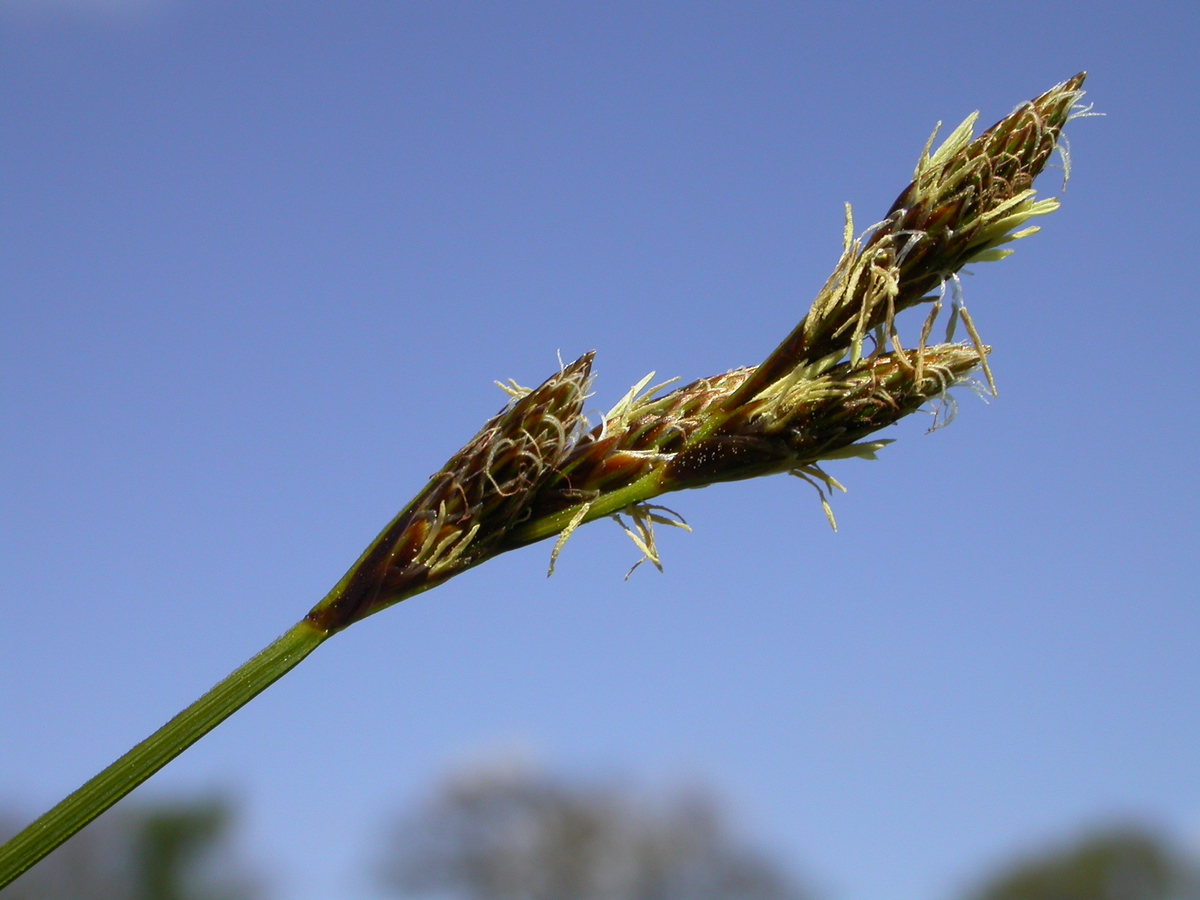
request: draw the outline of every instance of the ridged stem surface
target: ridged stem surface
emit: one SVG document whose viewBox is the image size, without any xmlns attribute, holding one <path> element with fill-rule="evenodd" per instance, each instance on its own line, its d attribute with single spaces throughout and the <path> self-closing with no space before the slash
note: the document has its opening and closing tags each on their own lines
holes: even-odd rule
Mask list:
<svg viewBox="0 0 1200 900">
<path fill-rule="evenodd" d="M 306 621 L 302 621 L 238 668 L 146 739 L 138 744 L 0 847 L 0 890 L 7 885 L 164 766 L 300 662 L 328 637 Z"/>
</svg>

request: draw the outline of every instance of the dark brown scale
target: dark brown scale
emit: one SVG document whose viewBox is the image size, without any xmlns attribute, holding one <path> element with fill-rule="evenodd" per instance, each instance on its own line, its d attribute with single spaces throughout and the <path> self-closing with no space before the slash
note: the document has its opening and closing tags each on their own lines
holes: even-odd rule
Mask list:
<svg viewBox="0 0 1200 900">
<path fill-rule="evenodd" d="M 574 482 L 583 483 L 589 480 L 597 467 L 615 451 L 623 436 L 614 433 L 601 440 L 590 440 L 575 447 L 567 456 L 558 468 L 558 477 Z"/>
<path fill-rule="evenodd" d="M 722 435 L 710 439 L 677 455 L 666 467 L 666 478 L 683 488 L 704 484 L 748 478 L 776 468 L 792 455 L 782 441 L 773 442 L 752 436 Z"/>
<path fill-rule="evenodd" d="M 599 462 L 593 470 L 592 477 L 582 484 L 576 484 L 577 489 L 588 490 L 604 490 L 612 486 L 627 483 L 637 479 L 650 468 L 650 463 L 646 458 L 618 452 Z"/>
</svg>

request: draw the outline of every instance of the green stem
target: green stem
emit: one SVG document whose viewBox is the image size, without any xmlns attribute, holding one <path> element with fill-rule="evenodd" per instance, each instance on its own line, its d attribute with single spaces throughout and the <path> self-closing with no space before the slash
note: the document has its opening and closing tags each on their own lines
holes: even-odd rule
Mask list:
<svg viewBox="0 0 1200 900">
<path fill-rule="evenodd" d="M 604 494 L 592 501 L 587 515 L 580 525 L 623 511 L 629 505 L 651 499 L 667 492 L 661 470 L 654 470 L 631 484 Z M 581 503 L 529 522 L 513 530 L 510 540 L 512 547 L 524 546 L 558 534 L 570 523 L 580 508 Z"/>
<path fill-rule="evenodd" d="M 329 636 L 307 621 L 302 621 L 238 668 L 148 738 L 137 745 L 0 847 L 0 890 L 7 885 L 177 756 L 213 728 L 295 666 Z"/>
</svg>

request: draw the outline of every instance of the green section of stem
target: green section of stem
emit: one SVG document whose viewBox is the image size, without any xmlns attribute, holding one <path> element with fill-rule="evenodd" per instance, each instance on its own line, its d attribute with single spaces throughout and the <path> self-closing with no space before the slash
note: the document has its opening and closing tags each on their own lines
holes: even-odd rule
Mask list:
<svg viewBox="0 0 1200 900">
<path fill-rule="evenodd" d="M 592 502 L 587 514 L 579 524 L 584 524 L 620 512 L 630 505 L 651 499 L 666 492 L 662 471 L 653 471 L 628 486 L 602 495 Z M 569 525 L 580 509 L 581 503 L 553 514 L 545 516 L 514 529 L 508 538 L 512 546 L 522 546 L 539 541 L 558 534 Z"/>
<path fill-rule="evenodd" d="M 329 636 L 307 622 L 302 621 L 237 669 L 146 739 L 133 748 L 0 847 L 0 890 L 127 794 L 296 665 Z"/>
</svg>

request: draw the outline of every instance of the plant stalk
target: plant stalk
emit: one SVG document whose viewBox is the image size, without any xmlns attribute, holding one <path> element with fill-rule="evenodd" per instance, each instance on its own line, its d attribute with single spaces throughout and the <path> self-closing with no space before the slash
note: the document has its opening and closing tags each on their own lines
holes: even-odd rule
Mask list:
<svg viewBox="0 0 1200 900">
<path fill-rule="evenodd" d="M 0 847 L 0 890 L 118 801 L 299 663 L 329 636 L 307 621 L 303 620 L 238 668 L 142 742 L 138 744 Z"/>
<path fill-rule="evenodd" d="M 909 184 L 885 218 L 856 239 L 848 208 L 842 257 L 805 318 L 762 364 L 694 381 L 661 396 L 648 375 L 594 426 L 584 413 L 594 356 L 588 352 L 534 389 L 500 385 L 513 398 L 425 486 L 373 541 L 331 592 L 293 628 L 0 848 L 0 890 L 300 662 L 331 634 L 507 551 L 558 535 L 549 569 L 572 532 L 587 521 L 614 515 L 646 559 L 660 567 L 651 525 L 680 525 L 667 510 L 647 501 L 669 492 L 788 471 L 815 486 L 832 523 L 825 495 L 842 486 L 819 468 L 822 460 L 869 457 L 887 441 L 860 441 L 930 402 L 980 368 L 991 385 L 986 352 L 957 289 L 959 271 L 968 263 L 998 260 L 1010 252 L 1001 246 L 1037 231 L 1024 223 L 1058 208 L 1055 199 L 1037 200 L 1032 185 L 1045 166 L 1082 94 L 1083 72 L 1019 108 L 972 141 L 972 115 L 931 154 L 932 135 Z M 923 304 L 930 306 L 918 343 L 904 350 L 894 325 L 897 312 Z M 949 285 L 951 309 L 945 345 L 927 343 Z M 954 322 L 961 321 L 971 337 L 971 346 L 952 343 Z"/>
</svg>

